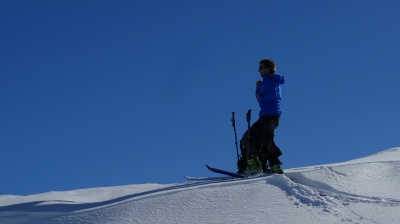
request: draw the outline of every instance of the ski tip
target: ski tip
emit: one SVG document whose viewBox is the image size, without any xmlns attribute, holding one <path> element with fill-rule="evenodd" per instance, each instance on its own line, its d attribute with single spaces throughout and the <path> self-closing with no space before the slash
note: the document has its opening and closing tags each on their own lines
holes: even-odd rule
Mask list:
<svg viewBox="0 0 400 224">
<path fill-rule="evenodd" d="M 199 178 L 200 177 L 196 177 L 188 176 L 184 175 L 184 178 L 188 180 L 195 181 L 199 181 L 205 179 L 203 177 Z"/>
<path fill-rule="evenodd" d="M 192 177 L 184 175 L 183 177 L 186 179 L 191 180 L 192 178 Z"/>
</svg>

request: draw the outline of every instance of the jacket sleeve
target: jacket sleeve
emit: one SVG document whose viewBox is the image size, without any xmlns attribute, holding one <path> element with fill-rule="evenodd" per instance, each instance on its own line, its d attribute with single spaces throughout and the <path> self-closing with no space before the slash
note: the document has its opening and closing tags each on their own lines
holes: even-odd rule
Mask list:
<svg viewBox="0 0 400 224">
<path fill-rule="evenodd" d="M 255 94 L 257 101 L 260 101 L 259 96 L 260 98 L 261 96 L 260 91 L 260 87 L 258 88 L 256 88 Z M 259 97 L 257 97 L 258 95 Z"/>
</svg>

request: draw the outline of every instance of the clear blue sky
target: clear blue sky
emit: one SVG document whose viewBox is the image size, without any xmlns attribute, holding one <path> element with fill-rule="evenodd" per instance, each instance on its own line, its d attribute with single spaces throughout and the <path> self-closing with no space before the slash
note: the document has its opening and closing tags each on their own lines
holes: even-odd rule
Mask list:
<svg viewBox="0 0 400 224">
<path fill-rule="evenodd" d="M 285 76 L 286 82 L 282 89 L 282 117 L 275 141 L 283 152 L 283 169 L 346 161 L 400 145 L 399 131 L 400 121 L 399 116 L 400 4 L 398 0 L 374 1 L 370 0 L 348 1 L 223 1 L 36 1 L 2 0 L 0 4 L 0 165 L 1 175 L 0 194 L 27 194 L 105 186 L 148 183 L 175 183 L 184 182 L 182 175 L 203 176 L 213 175 L 204 168 L 204 162 L 226 169 L 235 170 L 236 154 L 233 129 L 230 120 L 232 111 L 236 112 L 238 138 L 246 129 L 245 115 L 248 109 L 253 109 L 253 122 L 257 119 L 259 108 L 254 96 L 255 83 L 259 78 L 258 61 L 264 57 L 276 60 L 278 73 Z"/>
</svg>

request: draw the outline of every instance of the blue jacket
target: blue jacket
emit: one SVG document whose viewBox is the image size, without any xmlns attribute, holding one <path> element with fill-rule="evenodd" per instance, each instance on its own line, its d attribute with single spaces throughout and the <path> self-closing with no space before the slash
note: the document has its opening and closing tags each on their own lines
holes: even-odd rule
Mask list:
<svg viewBox="0 0 400 224">
<path fill-rule="evenodd" d="M 281 114 L 280 106 L 281 96 L 281 90 L 280 85 L 284 84 L 284 77 L 276 74 L 271 75 L 263 75 L 262 78 L 263 78 L 260 87 L 256 89 L 256 96 L 260 106 L 260 111 L 259 116 L 261 117 L 264 115 L 275 115 L 280 116 Z"/>
</svg>

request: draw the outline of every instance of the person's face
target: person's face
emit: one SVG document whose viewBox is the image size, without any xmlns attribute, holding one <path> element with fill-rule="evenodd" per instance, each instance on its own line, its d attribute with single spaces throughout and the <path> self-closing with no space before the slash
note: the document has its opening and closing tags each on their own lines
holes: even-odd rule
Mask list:
<svg viewBox="0 0 400 224">
<path fill-rule="evenodd" d="M 266 75 L 270 74 L 270 69 L 272 68 L 268 68 L 262 64 L 260 64 L 259 70 L 261 77 L 262 75 Z"/>
</svg>

